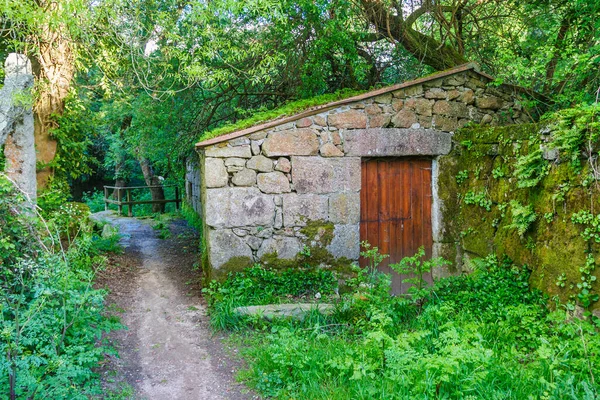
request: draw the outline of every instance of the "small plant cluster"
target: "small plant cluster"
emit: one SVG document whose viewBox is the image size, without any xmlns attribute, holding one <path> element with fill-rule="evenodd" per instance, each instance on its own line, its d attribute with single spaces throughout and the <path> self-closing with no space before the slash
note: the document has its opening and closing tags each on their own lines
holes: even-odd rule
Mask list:
<svg viewBox="0 0 600 400">
<path fill-rule="evenodd" d="M 106 354 L 115 354 L 114 350 L 103 341 L 103 333 L 120 328 L 118 321 L 104 315 L 104 291 L 94 289 L 93 282 L 96 270 L 104 267 L 106 259 L 100 252 L 98 244 L 104 242 L 87 227 L 85 211 L 75 206 L 63 205 L 55 207 L 54 212 L 43 210 L 49 219 L 43 219 L 32 206 L 21 198 L 7 178 L 0 174 L 0 372 L 0 398 L 17 398 L 82 399 L 103 393 L 95 370 Z"/>
<path fill-rule="evenodd" d="M 493 200 L 489 199 L 485 191 L 474 192 L 470 190 L 465 194 L 464 199 L 464 203 L 470 205 L 476 205 L 483 208 L 487 211 L 491 211 L 492 201 Z"/>
<path fill-rule="evenodd" d="M 337 301 L 335 314 L 328 316 L 309 316 L 302 321 L 276 320 L 253 331 L 235 335 L 233 339 L 241 342 L 248 367 L 240 376 L 263 396 L 279 398 L 314 399 L 380 398 L 393 399 L 419 398 L 576 398 L 595 399 L 599 395 L 596 376 L 600 363 L 600 337 L 591 322 L 574 319 L 561 308 L 551 312 L 546 306 L 547 300 L 540 292 L 529 290 L 528 269 L 515 266 L 509 259 L 499 260 L 493 256 L 473 262 L 474 274 L 441 279 L 430 286 L 424 282 L 423 273 L 443 261 L 425 259 L 421 251 L 393 266 L 401 272 L 412 272 L 404 279 L 414 279 L 411 294 L 403 296 L 390 296 L 390 277 L 378 271 L 376 266 L 386 258 L 375 248 L 367 246 L 362 253 L 368 265 L 358 270 L 355 278 L 349 282 L 350 290 Z M 250 285 L 245 296 L 257 291 Z M 215 299 L 212 310 L 221 300 Z"/>
</svg>

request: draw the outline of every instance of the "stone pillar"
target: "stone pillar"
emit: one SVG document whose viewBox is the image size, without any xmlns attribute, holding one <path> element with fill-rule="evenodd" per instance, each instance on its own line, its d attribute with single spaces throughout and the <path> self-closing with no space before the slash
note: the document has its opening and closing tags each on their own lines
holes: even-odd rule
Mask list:
<svg viewBox="0 0 600 400">
<path fill-rule="evenodd" d="M 36 157 L 34 139 L 34 121 L 32 107 L 31 89 L 34 82 L 30 61 L 23 54 L 11 53 L 5 61 L 5 77 L 4 86 L 0 91 L 0 144 L 5 146 L 4 152 L 6 159 L 6 173 L 29 198 L 31 202 L 35 202 L 37 189 L 36 176 Z"/>
</svg>

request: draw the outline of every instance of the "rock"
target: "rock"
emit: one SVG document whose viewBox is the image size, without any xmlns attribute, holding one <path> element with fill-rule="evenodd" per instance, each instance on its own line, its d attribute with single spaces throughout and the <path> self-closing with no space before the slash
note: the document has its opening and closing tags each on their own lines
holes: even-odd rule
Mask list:
<svg viewBox="0 0 600 400">
<path fill-rule="evenodd" d="M 247 137 L 238 137 L 240 138 L 235 138 L 228 141 L 228 144 L 231 146 L 236 146 L 249 145 L 250 143 L 250 139 Z"/>
<path fill-rule="evenodd" d="M 282 211 L 279 207 L 278 209 L 277 207 L 276 212 L 274 224 L 274 229 L 281 229 L 283 226 L 283 216 Z"/>
<path fill-rule="evenodd" d="M 222 268 L 224 264 L 233 259 L 242 257 L 247 258 L 249 263 L 252 261 L 252 252 L 250 248 L 243 239 L 234 234 L 231 230 L 226 229 L 224 230 L 208 230 L 207 235 L 207 240 L 210 264 L 212 268 L 218 270 Z M 228 271 L 219 271 L 219 275 L 223 275 Z"/>
<path fill-rule="evenodd" d="M 290 160 L 284 157 L 282 157 L 277 160 L 275 167 L 275 170 L 280 171 L 285 173 L 289 173 L 291 170 L 291 165 Z"/>
<path fill-rule="evenodd" d="M 112 237 L 119 234 L 119 227 L 117 226 L 113 226 L 108 223 L 106 223 L 102 228 L 101 237 L 105 239 L 108 238 Z"/>
<path fill-rule="evenodd" d="M 485 114 L 481 119 L 481 124 L 489 124 L 493 121 L 493 117 L 491 115 L 487 114 Z"/>
<path fill-rule="evenodd" d="M 324 315 L 330 315 L 336 309 L 332 304 L 320 303 L 315 304 L 311 303 L 294 303 L 292 304 L 277 304 L 253 306 L 238 307 L 234 309 L 234 312 L 240 315 L 244 315 L 259 316 L 264 319 L 271 320 L 278 318 L 290 318 L 300 320 L 304 319 L 305 315 L 312 313 L 315 310 Z"/>
<path fill-rule="evenodd" d="M 382 111 L 381 107 L 380 107 L 376 104 L 370 104 L 365 107 L 365 112 L 369 115 L 373 115 L 380 114 Z"/>
<path fill-rule="evenodd" d="M 307 117 L 308 118 L 303 118 L 297 121 L 296 122 L 296 127 L 299 128 L 303 128 L 310 127 L 313 123 L 312 119 Z"/>
<path fill-rule="evenodd" d="M 256 132 L 249 135 L 248 138 L 251 140 L 262 140 L 266 138 L 267 136 L 267 132 L 263 130 L 263 131 Z"/>
<path fill-rule="evenodd" d="M 496 110 L 501 109 L 504 104 L 503 100 L 497 97 L 492 96 L 490 97 L 479 97 L 475 99 L 475 106 L 481 109 L 489 109 Z"/>
<path fill-rule="evenodd" d="M 327 193 L 349 191 L 359 191 L 361 186 L 361 162 L 360 157 L 342 157 L 338 158 L 304 157 L 296 156 L 292 158 L 292 179 L 297 193 Z"/>
<path fill-rule="evenodd" d="M 404 101 L 399 99 L 394 99 L 394 100 L 392 103 L 392 109 L 395 111 L 399 111 L 403 108 L 404 104 Z"/>
<path fill-rule="evenodd" d="M 391 116 L 387 114 L 378 114 L 380 115 L 375 115 L 370 117 L 369 122 L 369 127 L 372 128 L 376 128 L 385 127 L 389 124 L 391 120 Z"/>
<path fill-rule="evenodd" d="M 375 103 L 386 104 L 390 104 L 392 100 L 392 95 L 391 93 L 387 93 L 378 96 L 373 99 L 373 100 Z"/>
<path fill-rule="evenodd" d="M 252 157 L 251 152 L 250 145 L 245 145 L 230 147 L 232 146 L 213 145 L 205 148 L 205 157 L 212 157 L 227 158 L 231 157 L 248 158 Z"/>
<path fill-rule="evenodd" d="M 240 171 L 234 174 L 232 178 L 232 183 L 237 186 L 252 186 L 256 184 L 257 180 L 257 175 L 256 171 L 246 168 L 245 168 Z"/>
<path fill-rule="evenodd" d="M 235 234 L 240 237 L 244 237 L 248 235 L 248 231 L 247 229 L 237 228 L 233 228 L 232 231 Z"/>
<path fill-rule="evenodd" d="M 294 259 L 298 253 L 302 250 L 302 246 L 298 238 L 283 236 L 273 236 L 273 237 L 265 240 L 257 252 L 257 257 L 261 259 L 266 255 L 275 253 L 279 259 L 288 260 Z"/>
<path fill-rule="evenodd" d="M 339 129 L 355 129 L 366 128 L 367 124 L 367 118 L 366 114 L 360 111 L 354 110 L 350 110 L 336 114 L 330 114 L 328 118 L 329 126 L 335 127 Z"/>
<path fill-rule="evenodd" d="M 461 93 L 457 90 L 455 89 L 447 92 L 447 100 L 454 100 L 460 97 Z"/>
<path fill-rule="evenodd" d="M 415 97 L 420 95 L 423 94 L 424 89 L 422 84 L 417 84 L 419 85 L 415 85 L 402 89 L 401 89 L 393 93 L 394 97 L 400 98 Z"/>
<path fill-rule="evenodd" d="M 316 125 L 324 127 L 328 125 L 327 124 L 326 117 L 321 115 L 317 115 L 313 117 L 314 122 Z"/>
<path fill-rule="evenodd" d="M 329 200 L 328 215 L 329 213 L 329 220 L 335 224 L 358 224 L 360 221 L 360 192 L 343 192 L 341 193 L 337 193 L 330 195 Z"/>
<path fill-rule="evenodd" d="M 550 148 L 546 145 L 542 145 L 543 157 L 545 160 L 554 161 L 558 159 L 559 157 L 559 153 L 558 149 L 554 148 Z"/>
<path fill-rule="evenodd" d="M 474 102 L 475 98 L 475 96 L 473 90 L 469 89 L 468 89 L 461 93 L 460 97 L 459 95 L 459 100 L 464 103 L 467 104 L 471 104 Z"/>
<path fill-rule="evenodd" d="M 455 132 L 458 128 L 458 121 L 456 117 L 447 117 L 440 115 L 436 115 L 433 119 L 432 126 L 436 129 L 447 132 Z"/>
<path fill-rule="evenodd" d="M 424 97 L 427 99 L 446 99 L 447 95 L 446 91 L 440 88 L 431 88 L 425 92 Z"/>
<path fill-rule="evenodd" d="M 451 86 L 460 86 L 465 84 L 466 80 L 466 76 L 462 75 L 455 75 L 445 79 L 444 84 L 444 85 Z"/>
<path fill-rule="evenodd" d="M 258 141 L 252 141 L 251 144 L 251 149 L 252 155 L 259 155 L 261 151 L 260 145 Z"/>
<path fill-rule="evenodd" d="M 262 155 L 255 155 L 251 159 L 247 161 L 246 166 L 248 168 L 262 172 L 269 172 L 273 171 L 273 161 L 270 159 Z"/>
<path fill-rule="evenodd" d="M 251 249 L 256 251 L 257 250 L 259 249 L 263 241 L 263 239 L 255 236 L 247 236 L 246 238 L 246 242 Z"/>
<path fill-rule="evenodd" d="M 394 127 L 401 128 L 408 128 L 417 121 L 417 117 L 414 111 L 412 111 L 405 109 L 403 109 L 397 113 L 392 118 L 391 122 Z"/>
<path fill-rule="evenodd" d="M 342 141 L 341 135 L 339 131 L 333 131 L 331 134 L 332 141 L 334 145 L 339 145 L 343 142 Z"/>
<path fill-rule="evenodd" d="M 343 157 L 344 153 L 337 148 L 333 143 L 328 142 L 321 146 L 320 151 L 321 156 L 326 157 Z"/>
<path fill-rule="evenodd" d="M 256 187 L 229 187 L 228 188 L 210 189 L 206 189 L 206 201 L 205 220 L 207 225 L 216 228 L 224 228 L 254 226 L 266 226 L 271 225 L 275 215 L 275 206 L 272 196 L 261 193 Z"/>
<path fill-rule="evenodd" d="M 246 163 L 246 159 L 231 157 L 233 158 L 228 158 L 224 160 L 224 165 L 228 167 L 230 166 L 245 167 Z"/>
<path fill-rule="evenodd" d="M 283 132 L 276 132 L 271 134 L 265 141 L 262 146 L 262 150 L 264 154 L 270 157 L 278 156 L 301 155 L 316 155 L 319 148 L 319 141 L 315 130 L 308 128 L 302 128 Z"/>
<path fill-rule="evenodd" d="M 277 172 L 262 173 L 258 174 L 257 179 L 257 184 L 260 190 L 265 193 L 285 193 L 291 191 L 290 184 L 288 179 L 282 172 L 276 171 Z"/>
<path fill-rule="evenodd" d="M 205 158 L 205 169 L 204 171 L 206 188 L 222 187 L 226 185 L 228 181 L 228 173 L 223 160 L 218 158 Z"/>
<path fill-rule="evenodd" d="M 432 116 L 432 110 L 433 102 L 429 100 L 422 98 L 413 98 L 405 100 L 404 107 L 409 110 L 415 111 L 417 114 L 427 116 Z"/>
<path fill-rule="evenodd" d="M 326 247 L 333 257 L 338 258 L 344 257 L 351 260 L 358 260 L 360 253 L 360 237 L 359 224 L 343 225 L 339 224 L 335 226 L 331 243 Z"/>
<path fill-rule="evenodd" d="M 441 100 L 435 103 L 433 107 L 433 113 L 445 116 L 453 117 L 466 118 L 469 116 L 469 111 L 465 104 L 458 102 L 452 102 Z"/>
<path fill-rule="evenodd" d="M 307 221 L 322 220 L 324 221 L 328 219 L 328 198 L 325 196 L 314 194 L 299 194 L 291 193 L 283 196 L 283 223 L 285 227 L 296 226 L 305 226 Z"/>
<path fill-rule="evenodd" d="M 379 129 L 355 130 L 346 132 L 345 137 L 345 146 L 346 156 L 366 157 L 389 156 L 432 155 L 436 155 L 449 154 L 451 147 L 451 135 L 446 133 L 428 129 L 416 129 L 383 128 Z"/>
</svg>

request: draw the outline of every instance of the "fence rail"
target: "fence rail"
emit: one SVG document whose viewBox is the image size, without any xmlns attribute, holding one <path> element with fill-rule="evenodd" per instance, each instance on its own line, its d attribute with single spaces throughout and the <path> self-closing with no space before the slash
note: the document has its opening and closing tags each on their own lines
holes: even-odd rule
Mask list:
<svg viewBox="0 0 600 400">
<path fill-rule="evenodd" d="M 132 218 L 132 208 L 134 205 L 149 204 L 165 204 L 174 202 L 177 210 L 179 209 L 181 201 L 179 193 L 179 187 L 176 185 L 165 185 L 163 186 L 138 186 L 128 187 L 104 186 L 104 196 L 105 210 L 108 210 L 110 204 L 114 204 L 118 206 L 118 212 L 121 216 L 123 212 L 123 206 L 128 206 L 128 216 Z M 131 195 L 132 190 L 160 188 L 166 188 L 168 187 L 175 187 L 175 199 L 151 200 L 143 200 L 133 201 Z M 123 200 L 123 191 L 125 194 L 125 200 Z M 112 193 L 109 192 L 112 188 Z"/>
</svg>

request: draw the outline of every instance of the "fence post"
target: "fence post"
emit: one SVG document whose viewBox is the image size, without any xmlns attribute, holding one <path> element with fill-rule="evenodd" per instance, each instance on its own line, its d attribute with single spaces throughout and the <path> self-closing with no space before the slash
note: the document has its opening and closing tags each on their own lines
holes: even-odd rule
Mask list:
<svg viewBox="0 0 600 400">
<path fill-rule="evenodd" d="M 105 207 L 105 211 L 108 211 L 109 207 L 108 198 L 108 189 L 105 185 L 104 188 L 104 193 Z"/>
<path fill-rule="evenodd" d="M 118 209 L 118 213 L 120 217 L 122 214 L 122 204 L 121 200 L 122 196 L 121 192 L 121 188 L 117 188 L 117 193 Z"/>
<path fill-rule="evenodd" d="M 179 196 L 179 188 L 177 185 L 175 188 L 175 196 L 176 210 L 179 210 L 180 203 Z"/>
<path fill-rule="evenodd" d="M 128 205 L 128 217 L 132 217 L 132 212 L 131 195 L 131 189 L 126 189 L 126 197 Z"/>
</svg>

